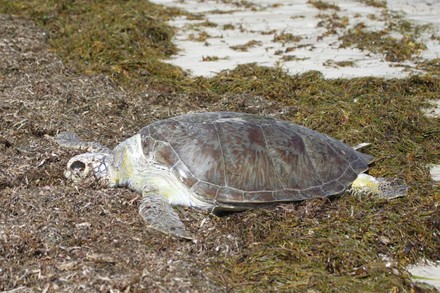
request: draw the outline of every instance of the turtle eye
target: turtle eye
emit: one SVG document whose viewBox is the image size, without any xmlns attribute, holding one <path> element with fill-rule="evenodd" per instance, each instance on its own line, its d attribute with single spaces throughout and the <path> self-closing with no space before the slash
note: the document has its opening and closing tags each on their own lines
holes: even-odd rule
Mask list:
<svg viewBox="0 0 440 293">
<path fill-rule="evenodd" d="M 75 161 L 70 165 L 70 169 L 76 171 L 83 172 L 86 168 L 86 164 L 80 161 Z"/>
</svg>

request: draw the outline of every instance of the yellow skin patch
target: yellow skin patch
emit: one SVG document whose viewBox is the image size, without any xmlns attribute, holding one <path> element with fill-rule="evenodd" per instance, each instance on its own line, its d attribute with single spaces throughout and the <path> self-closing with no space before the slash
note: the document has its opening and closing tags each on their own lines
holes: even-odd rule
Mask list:
<svg viewBox="0 0 440 293">
<path fill-rule="evenodd" d="M 116 186 L 120 186 L 126 184 L 130 184 L 130 188 L 132 186 L 139 186 L 139 182 L 133 182 L 135 181 L 139 181 L 133 176 L 135 171 L 132 160 L 129 160 L 129 156 L 128 152 L 126 148 L 123 148 L 119 154 L 120 154 L 120 160 L 118 165 L 117 166 L 117 170 L 112 170 L 115 172 L 111 172 L 110 176 L 111 178 L 111 182 Z M 134 181 L 132 182 L 128 182 L 129 180 L 126 179 L 131 179 L 130 181 Z"/>
<path fill-rule="evenodd" d="M 372 176 L 365 174 L 359 174 L 356 180 L 352 183 L 351 190 L 355 195 L 359 195 L 371 193 L 379 196 L 383 193 L 380 189 L 380 184 L 378 180 Z"/>
</svg>

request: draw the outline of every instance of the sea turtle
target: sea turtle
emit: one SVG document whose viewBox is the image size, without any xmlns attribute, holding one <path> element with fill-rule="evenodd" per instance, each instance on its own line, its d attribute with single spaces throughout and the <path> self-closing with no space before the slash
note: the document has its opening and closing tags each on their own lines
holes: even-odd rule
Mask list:
<svg viewBox="0 0 440 293">
<path fill-rule="evenodd" d="M 106 187 L 127 187 L 143 195 L 139 212 L 149 227 L 170 234 L 185 238 L 191 238 L 171 205 L 184 205 L 212 211 L 238 211 L 280 203 L 297 201 L 340 194 L 350 189 L 356 193 L 372 193 L 389 198 L 406 195 L 407 185 L 363 174 L 374 157 L 362 153 L 337 140 L 296 124 L 272 118 L 233 112 L 213 112 L 184 115 L 155 122 L 144 127 L 135 135 L 123 141 L 112 150 L 95 142 L 83 142 L 74 133 L 62 132 L 55 139 L 61 146 L 88 151 L 69 160 L 64 176 L 77 182 L 90 177 Z"/>
</svg>

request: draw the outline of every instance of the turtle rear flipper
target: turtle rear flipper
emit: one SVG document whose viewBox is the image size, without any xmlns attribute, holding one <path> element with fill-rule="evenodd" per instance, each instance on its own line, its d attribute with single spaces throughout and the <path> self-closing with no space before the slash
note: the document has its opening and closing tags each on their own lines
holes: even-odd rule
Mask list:
<svg viewBox="0 0 440 293">
<path fill-rule="evenodd" d="M 163 196 L 156 192 L 151 191 L 147 192 L 144 192 L 142 202 L 139 208 L 139 213 L 142 217 L 146 223 L 148 227 L 170 235 L 191 240 L 192 238 L 186 231 L 184 225 L 177 214 L 169 203 L 167 199 Z"/>
<path fill-rule="evenodd" d="M 352 184 L 351 191 L 354 195 L 358 195 L 373 194 L 379 197 L 386 199 L 392 199 L 406 196 L 408 191 L 408 186 L 403 181 L 396 178 L 389 179 L 387 178 L 376 178 L 372 176 L 365 174 L 359 174 L 356 180 Z"/>
<path fill-rule="evenodd" d="M 69 132 L 61 132 L 55 137 L 55 141 L 61 146 L 65 148 L 79 150 L 94 153 L 106 153 L 110 154 L 112 152 L 108 148 L 102 145 L 97 142 L 86 142 L 81 140 L 75 133 Z"/>
<path fill-rule="evenodd" d="M 379 189 L 380 191 L 379 196 L 383 198 L 390 199 L 392 199 L 406 196 L 408 192 L 408 187 L 403 180 L 396 178 L 376 178 L 379 183 Z"/>
</svg>

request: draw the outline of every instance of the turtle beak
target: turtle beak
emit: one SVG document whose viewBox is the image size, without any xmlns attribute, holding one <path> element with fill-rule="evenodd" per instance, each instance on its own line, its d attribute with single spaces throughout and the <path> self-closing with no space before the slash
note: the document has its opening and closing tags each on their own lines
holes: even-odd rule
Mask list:
<svg viewBox="0 0 440 293">
<path fill-rule="evenodd" d="M 106 184 L 102 181 L 106 181 L 108 174 L 108 162 L 107 157 L 109 156 L 105 154 L 95 153 L 87 153 L 73 157 L 67 164 L 67 168 L 64 174 L 65 177 L 75 182 L 85 181 L 87 179 L 94 179 L 101 183 Z"/>
</svg>

